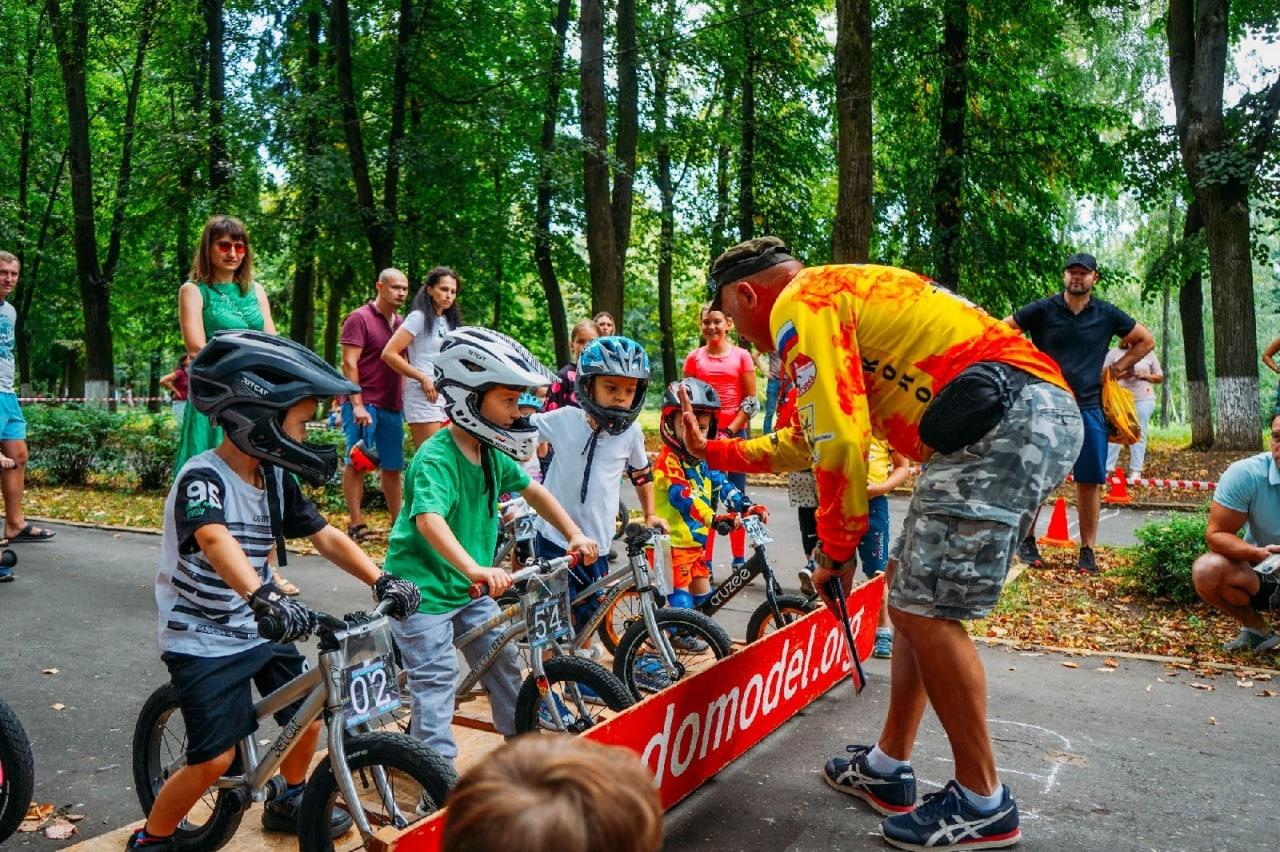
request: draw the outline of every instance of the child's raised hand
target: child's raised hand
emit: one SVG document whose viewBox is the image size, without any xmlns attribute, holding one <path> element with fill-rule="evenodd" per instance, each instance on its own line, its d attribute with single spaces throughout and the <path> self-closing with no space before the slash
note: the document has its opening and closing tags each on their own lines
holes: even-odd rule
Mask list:
<svg viewBox="0 0 1280 852">
<path fill-rule="evenodd" d="M 593 565 L 599 558 L 599 548 L 596 542 L 586 537 L 580 530 L 568 540 L 566 551 L 581 554 L 583 565 Z"/>
<path fill-rule="evenodd" d="M 684 445 L 689 454 L 698 459 L 706 459 L 707 444 L 708 442 L 702 432 L 692 407 L 686 387 L 681 383 L 678 389 L 678 393 L 682 411 L 682 420 L 684 427 Z"/>
</svg>

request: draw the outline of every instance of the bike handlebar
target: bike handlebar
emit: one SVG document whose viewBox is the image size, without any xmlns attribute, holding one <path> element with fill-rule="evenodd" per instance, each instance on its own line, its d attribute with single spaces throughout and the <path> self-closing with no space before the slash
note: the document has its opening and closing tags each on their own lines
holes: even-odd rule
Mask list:
<svg viewBox="0 0 1280 852">
<path fill-rule="evenodd" d="M 257 629 L 260 636 L 272 642 L 280 642 L 285 632 L 284 626 L 278 619 L 269 614 L 264 614 L 257 621 Z M 335 631 L 345 629 L 351 625 L 344 619 L 317 610 L 313 610 L 317 618 L 318 626 L 317 633 Z M 371 610 L 367 613 L 370 618 L 382 617 L 392 605 L 392 601 L 385 600 L 380 602 Z"/>
<path fill-rule="evenodd" d="M 764 507 L 759 504 L 753 504 L 744 508 L 740 513 L 736 512 L 715 515 L 712 520 L 712 525 L 717 534 L 724 535 L 732 531 L 740 517 L 743 518 L 755 516 L 760 517 L 764 514 Z"/>
<path fill-rule="evenodd" d="M 512 573 L 513 583 L 523 582 L 538 574 L 548 574 L 564 568 L 570 569 L 576 567 L 582 563 L 581 554 L 574 552 L 561 557 L 552 559 L 538 559 L 526 567 Z M 489 595 L 490 591 L 488 583 L 473 583 L 468 590 L 469 597 L 474 600 Z"/>
</svg>

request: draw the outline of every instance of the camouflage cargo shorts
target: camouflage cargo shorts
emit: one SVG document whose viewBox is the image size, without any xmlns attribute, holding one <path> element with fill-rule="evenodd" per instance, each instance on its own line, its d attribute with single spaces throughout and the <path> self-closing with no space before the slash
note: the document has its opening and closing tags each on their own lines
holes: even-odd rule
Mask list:
<svg viewBox="0 0 1280 852">
<path fill-rule="evenodd" d="M 1082 419 L 1071 394 L 1046 382 L 1031 382 L 1023 388 L 1001 422 L 977 442 L 948 454 L 931 456 L 918 482 L 892 556 L 897 565 L 890 585 L 889 602 L 894 608 L 922 616 L 958 620 L 982 618 L 992 610 L 1000 593 L 1018 543 L 1026 533 L 1041 502 L 1061 483 L 1075 462 L 1083 440 Z"/>
</svg>

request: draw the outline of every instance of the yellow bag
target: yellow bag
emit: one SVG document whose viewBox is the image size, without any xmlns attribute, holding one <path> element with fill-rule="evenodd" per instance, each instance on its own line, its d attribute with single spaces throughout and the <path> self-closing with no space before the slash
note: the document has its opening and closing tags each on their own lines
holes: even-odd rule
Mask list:
<svg viewBox="0 0 1280 852">
<path fill-rule="evenodd" d="M 1131 445 L 1141 441 L 1141 429 L 1132 392 L 1122 387 L 1110 370 L 1106 370 L 1103 377 L 1101 391 L 1102 406 L 1107 423 L 1109 442 L 1125 445 Z"/>
</svg>

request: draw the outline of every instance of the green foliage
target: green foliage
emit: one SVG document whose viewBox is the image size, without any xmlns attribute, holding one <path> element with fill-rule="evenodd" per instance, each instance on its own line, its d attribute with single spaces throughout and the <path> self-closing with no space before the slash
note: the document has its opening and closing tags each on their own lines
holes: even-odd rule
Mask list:
<svg viewBox="0 0 1280 852">
<path fill-rule="evenodd" d="M 30 452 L 29 466 L 42 472 L 50 483 L 60 485 L 84 485 L 90 474 L 98 470 L 110 468 L 114 462 L 108 442 L 119 419 L 106 410 L 78 406 L 32 405 L 24 412 L 27 420 L 27 441 Z"/>
<path fill-rule="evenodd" d="M 136 477 L 138 488 L 142 490 L 156 490 L 167 489 L 173 481 L 173 467 L 178 447 L 178 425 L 169 413 L 151 414 L 143 412 L 131 412 L 117 416 L 108 444 L 109 452 L 118 459 L 122 470 Z"/>
<path fill-rule="evenodd" d="M 1134 550 L 1134 557 L 1129 571 L 1130 577 L 1141 591 L 1155 598 L 1167 598 L 1180 603 L 1193 602 L 1198 598 L 1191 580 L 1191 563 L 1206 550 L 1207 516 L 1201 513 L 1192 515 L 1178 515 L 1146 524 L 1134 532 L 1140 543 Z"/>
</svg>

